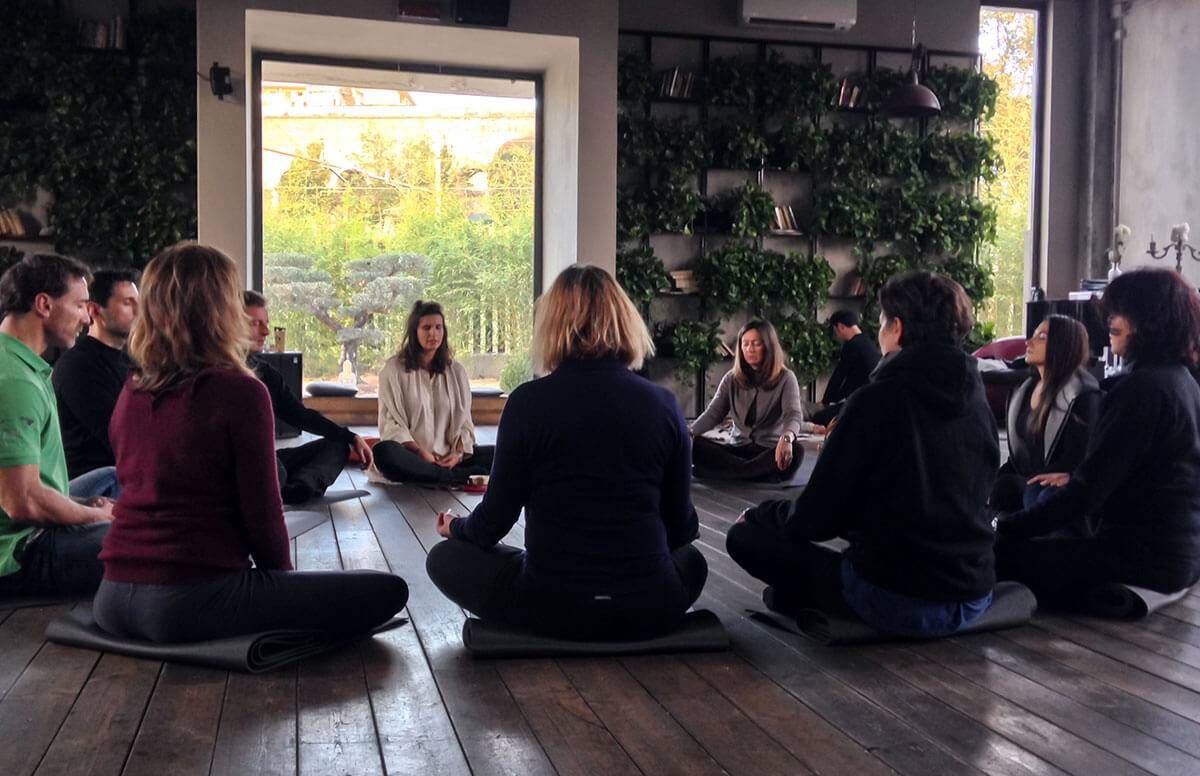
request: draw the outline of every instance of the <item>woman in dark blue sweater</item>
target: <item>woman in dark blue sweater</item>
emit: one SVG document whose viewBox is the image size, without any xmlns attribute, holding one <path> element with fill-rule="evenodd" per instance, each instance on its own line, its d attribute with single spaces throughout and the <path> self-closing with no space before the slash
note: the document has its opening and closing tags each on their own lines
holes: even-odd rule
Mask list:
<svg viewBox="0 0 1200 776">
<path fill-rule="evenodd" d="M 698 534 L 698 520 L 690 498 L 691 446 L 687 425 L 672 394 L 633 373 L 653 347 L 636 308 L 608 273 L 598 267 L 575 265 L 561 273 L 539 303 L 534 335 L 534 359 L 550 374 L 513 390 L 502 416 L 488 493 L 468 518 L 440 513 L 438 532 L 449 539 L 431 549 L 426 566 L 431 579 L 447 597 L 484 619 L 508 622 L 566 638 L 612 640 L 649 637 L 673 628 L 700 594 L 708 571 L 703 556 L 690 544 Z M 525 551 L 499 543 L 525 509 Z"/>
<path fill-rule="evenodd" d="M 1200 579 L 1200 390 L 1190 372 L 1200 354 L 1200 295 L 1173 271 L 1143 269 L 1123 275 L 1108 286 L 1102 300 L 1109 318 L 1112 351 L 1132 363 L 1131 370 L 1106 393 L 1084 458 L 1053 497 L 998 520 L 997 569 L 1001 578 L 1022 581 L 1034 591 L 1042 605 L 1081 607 L 1090 589 L 1105 583 L 1125 583 L 1167 593 L 1190 586 Z M 1051 534 L 1066 525 L 1085 520 L 1091 534 L 1085 538 L 1055 538 Z"/>
</svg>

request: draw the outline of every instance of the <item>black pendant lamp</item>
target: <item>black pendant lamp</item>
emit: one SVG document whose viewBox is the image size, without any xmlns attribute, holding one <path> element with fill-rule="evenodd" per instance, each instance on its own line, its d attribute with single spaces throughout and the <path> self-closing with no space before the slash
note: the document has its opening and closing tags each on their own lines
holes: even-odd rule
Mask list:
<svg viewBox="0 0 1200 776">
<path fill-rule="evenodd" d="M 884 101 L 883 110 L 887 116 L 903 118 L 925 118 L 937 115 L 941 112 L 941 106 L 938 98 L 929 88 L 919 84 L 918 73 L 925 54 L 924 45 L 916 45 L 916 4 L 914 0 L 912 36 L 913 53 L 909 77 L 909 82 L 893 90 Z"/>
</svg>

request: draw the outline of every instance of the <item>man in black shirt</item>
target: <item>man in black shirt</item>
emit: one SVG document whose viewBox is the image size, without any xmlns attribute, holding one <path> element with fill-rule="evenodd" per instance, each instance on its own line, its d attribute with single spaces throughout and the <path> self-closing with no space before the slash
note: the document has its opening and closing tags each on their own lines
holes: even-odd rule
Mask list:
<svg viewBox="0 0 1200 776">
<path fill-rule="evenodd" d="M 315 434 L 322 438 L 296 447 L 276 450 L 282 500 L 288 504 L 297 504 L 321 496 L 340 474 L 348 458 L 349 449 L 354 449 L 365 470 L 372 463 L 372 450 L 360 436 L 330 420 L 314 410 L 305 407 L 298 397 L 287 387 L 280 372 L 265 362 L 255 358 L 254 354 L 262 352 L 270 329 L 266 298 L 254 291 L 245 291 L 243 304 L 250 319 L 251 353 L 249 364 L 269 391 L 275 417 L 303 431 Z"/>
<path fill-rule="evenodd" d="M 844 403 L 855 390 L 867 384 L 871 373 L 882 358 L 879 349 L 873 339 L 862 332 L 858 315 L 852 311 L 842 310 L 833 313 L 827 321 L 837 339 L 843 343 L 839 358 L 827 385 L 821 403 L 805 407 L 806 419 L 818 425 L 827 426 L 837 415 Z"/>
<path fill-rule="evenodd" d="M 52 373 L 69 476 L 75 478 L 86 472 L 116 464 L 108 436 L 108 427 L 119 394 L 133 365 L 124 349 L 138 311 L 139 293 L 137 287 L 138 273 L 133 270 L 102 270 L 95 273 L 88 304 L 91 323 L 86 336 L 78 338 L 74 346 L 59 357 Z"/>
</svg>

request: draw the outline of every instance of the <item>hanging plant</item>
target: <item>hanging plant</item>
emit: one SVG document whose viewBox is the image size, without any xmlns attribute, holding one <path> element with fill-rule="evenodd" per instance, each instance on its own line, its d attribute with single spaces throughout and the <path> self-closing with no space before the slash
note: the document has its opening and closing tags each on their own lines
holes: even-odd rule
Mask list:
<svg viewBox="0 0 1200 776">
<path fill-rule="evenodd" d="M 650 247 L 640 247 L 633 249 L 618 251 L 616 258 L 616 279 L 632 300 L 645 312 L 649 304 L 661 293 L 671 287 L 671 281 L 662 263 Z"/>
<path fill-rule="evenodd" d="M 753 243 L 730 241 L 719 248 L 708 252 L 700 258 L 696 270 L 696 279 L 707 300 L 723 313 L 729 315 L 744 311 L 760 316 L 770 316 L 773 312 L 812 313 L 827 297 L 836 272 L 822 256 L 809 257 L 796 253 L 783 254 L 775 251 L 758 249 Z"/>
<path fill-rule="evenodd" d="M 777 168 L 794 172 L 812 172 L 828 158 L 829 146 L 826 134 L 816 126 L 795 122 L 784 124 L 780 131 L 770 139 L 769 163 Z"/>
<path fill-rule="evenodd" d="M 649 60 L 642 52 L 623 52 L 619 55 L 618 64 L 618 101 L 636 104 L 642 104 L 653 96 L 656 90 L 653 69 Z"/>
<path fill-rule="evenodd" d="M 722 193 L 713 198 L 709 206 L 709 227 L 726 229 L 732 235 L 740 237 L 756 237 L 770 230 L 774 214 L 775 203 L 771 195 L 751 181 L 747 181 L 741 186 Z"/>
<path fill-rule="evenodd" d="M 910 81 L 909 69 L 902 70 L 884 67 L 877 67 L 860 81 L 865 94 L 858 104 L 867 111 L 874 112 L 880 111 L 885 100 L 896 89 Z"/>
<path fill-rule="evenodd" d="M 889 254 L 880 256 L 868 256 L 860 259 L 857 270 L 862 278 L 868 290 L 868 300 L 875 300 L 888 279 L 897 274 L 926 267 L 923 258 L 898 254 Z M 868 320 L 865 314 L 863 320 Z"/>
<path fill-rule="evenodd" d="M 672 340 L 674 355 L 677 360 L 676 373 L 681 382 L 692 386 L 697 375 L 707 371 L 708 367 L 716 360 L 719 343 L 719 331 L 716 323 L 693 320 L 677 322 L 672 331 Z"/>
<path fill-rule="evenodd" d="M 709 104 L 753 110 L 757 103 L 757 88 L 758 74 L 755 62 L 732 58 L 717 58 L 710 61 L 703 76 L 703 94 Z"/>
<path fill-rule="evenodd" d="M 977 180 L 994 181 L 1003 169 L 1004 165 L 994 139 L 989 135 L 978 136 L 972 133 L 956 133 L 934 132 L 922 139 L 920 168 L 930 181 L 945 180 L 964 183 L 972 183 Z"/>
<path fill-rule="evenodd" d="M 961 257 L 948 260 L 937 266 L 936 271 L 958 282 L 971 299 L 976 310 L 989 298 L 994 294 L 994 274 L 991 266 L 976 261 L 968 257 Z"/>
<path fill-rule="evenodd" d="M 829 370 L 838 351 L 838 344 L 827 327 L 810 318 L 789 317 L 776 319 L 774 323 L 782 346 L 788 355 L 788 360 L 800 383 L 805 384 L 810 383 Z"/>
<path fill-rule="evenodd" d="M 684 118 L 668 118 L 656 121 L 653 142 L 648 148 L 648 153 L 653 154 L 652 162 L 658 170 L 660 175 L 670 177 L 676 180 L 694 175 L 698 169 L 708 164 L 708 148 L 703 129 L 697 121 Z"/>
<path fill-rule="evenodd" d="M 649 235 L 651 228 L 650 207 L 646 200 L 646 196 L 643 190 L 637 187 L 619 187 L 617 194 L 617 236 L 619 242 L 639 240 Z"/>
<path fill-rule="evenodd" d="M 618 165 L 624 167 L 640 167 L 645 164 L 656 160 L 659 141 L 658 127 L 651 118 L 622 111 L 618 116 Z"/>
<path fill-rule="evenodd" d="M 692 234 L 696 217 L 702 212 L 703 201 L 690 180 L 679 180 L 667 178 L 654 187 L 650 197 L 653 216 L 651 231 L 659 233 Z"/>
<path fill-rule="evenodd" d="M 711 134 L 709 157 L 715 167 L 734 170 L 757 169 L 761 167 L 769 152 L 767 141 L 753 116 L 726 117 L 715 123 Z"/>
<path fill-rule="evenodd" d="M 814 228 L 819 234 L 846 238 L 861 244 L 870 244 L 878 235 L 879 205 L 880 194 L 878 184 L 871 180 L 866 180 L 858 185 L 834 185 L 818 191 L 815 204 Z"/>
<path fill-rule="evenodd" d="M 997 236 L 997 213 L 994 206 L 973 195 L 958 196 L 950 195 L 941 195 L 939 204 L 943 228 L 943 236 L 941 242 L 946 251 L 965 256 L 973 255 L 976 249 L 984 244 L 994 244 Z"/>
<path fill-rule="evenodd" d="M 921 177 L 919 138 L 915 135 L 889 122 L 872 120 L 867 124 L 859 127 L 835 126 L 827 133 L 828 154 L 825 165 L 831 177 L 852 181 L 867 178 L 887 177 L 909 180 Z"/>
<path fill-rule="evenodd" d="M 929 68 L 922 82 L 937 95 L 942 105 L 941 117 L 971 121 L 991 119 L 995 113 L 996 102 L 999 94 L 999 85 L 994 79 L 974 69 L 949 66 Z"/>
<path fill-rule="evenodd" d="M 759 78 L 763 115 L 777 115 L 791 120 L 808 119 L 816 123 L 829 104 L 834 82 L 829 64 L 814 60 L 803 62 L 795 62 L 784 59 L 777 51 L 770 51 L 759 69 Z"/>
</svg>

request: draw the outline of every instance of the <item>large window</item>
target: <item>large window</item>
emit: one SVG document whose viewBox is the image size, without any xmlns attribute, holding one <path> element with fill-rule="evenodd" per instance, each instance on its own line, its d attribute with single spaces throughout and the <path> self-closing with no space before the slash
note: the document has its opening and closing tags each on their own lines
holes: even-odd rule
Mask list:
<svg viewBox="0 0 1200 776">
<path fill-rule="evenodd" d="M 303 351 L 305 380 L 332 380 L 355 384 L 367 394 L 376 391 L 379 368 L 399 348 L 408 311 L 416 299 L 434 300 L 444 305 L 451 344 L 476 384 L 513 386 L 527 374 L 534 288 L 537 158 L 537 84 L 531 80 L 360 68 L 336 64 L 265 60 L 261 64 L 259 124 L 261 185 L 261 277 L 273 325 L 286 328 L 286 349 Z"/>
<path fill-rule="evenodd" d="M 1036 230 L 1035 207 L 1036 144 L 1035 127 L 1038 104 L 1038 11 L 1023 8 L 986 6 L 981 9 L 979 42 L 983 71 L 999 83 L 999 92 L 995 114 L 981 129 L 994 138 L 1004 163 L 1004 171 L 995 181 L 983 185 L 982 196 L 996 207 L 998 240 L 994 245 L 985 247 L 983 257 L 994 269 L 995 294 L 982 311 L 983 318 L 994 323 L 996 336 L 1023 335 L 1024 300 L 1028 278 L 1033 274 L 1031 264 L 1035 249 Z"/>
</svg>

